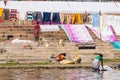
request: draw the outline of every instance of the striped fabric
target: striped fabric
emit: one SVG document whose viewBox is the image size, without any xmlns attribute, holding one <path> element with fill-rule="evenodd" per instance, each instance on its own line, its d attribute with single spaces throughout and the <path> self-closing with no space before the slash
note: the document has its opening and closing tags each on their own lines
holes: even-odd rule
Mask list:
<svg viewBox="0 0 120 80">
<path fill-rule="evenodd" d="M 111 27 L 113 26 L 106 27 L 103 29 L 102 29 L 95 27 L 90 26 L 92 25 L 87 25 L 88 28 L 91 29 L 94 34 L 100 39 L 105 42 L 116 42 L 117 40 L 117 39 L 113 32 L 112 33 L 112 28 Z"/>
<path fill-rule="evenodd" d="M 75 42 L 93 42 L 93 40 L 89 33 L 84 25 L 64 25 L 64 29 L 67 34 L 67 35 L 70 40 L 70 41 Z"/>
</svg>

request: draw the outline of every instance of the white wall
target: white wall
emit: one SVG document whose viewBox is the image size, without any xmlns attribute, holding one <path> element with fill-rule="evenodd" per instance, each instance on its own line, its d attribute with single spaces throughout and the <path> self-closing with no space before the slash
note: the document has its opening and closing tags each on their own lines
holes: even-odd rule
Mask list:
<svg viewBox="0 0 120 80">
<path fill-rule="evenodd" d="M 6 6 L 5 6 L 3 1 L 0 1 L 0 7 L 5 8 L 13 9 L 17 9 L 20 13 L 20 18 L 23 19 L 25 15 L 26 11 L 33 11 L 48 12 L 58 12 L 73 13 L 84 13 L 86 10 L 88 13 L 92 13 L 101 11 L 103 13 L 119 13 L 120 15 L 120 3 L 108 2 L 75 2 L 69 1 L 71 2 L 67 1 L 8 1 Z"/>
</svg>

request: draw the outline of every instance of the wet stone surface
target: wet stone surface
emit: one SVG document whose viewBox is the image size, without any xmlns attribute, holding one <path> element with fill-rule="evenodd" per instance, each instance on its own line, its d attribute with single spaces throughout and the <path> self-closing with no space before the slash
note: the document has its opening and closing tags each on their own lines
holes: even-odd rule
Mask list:
<svg viewBox="0 0 120 80">
<path fill-rule="evenodd" d="M 79 69 L 81 68 L 75 69 L 37 69 L 33 68 L 29 69 L 21 68 L 23 69 L 0 69 L 0 80 L 120 80 L 120 72 L 118 71 L 106 71 L 102 73 L 92 72 L 92 70 L 90 69 Z"/>
</svg>

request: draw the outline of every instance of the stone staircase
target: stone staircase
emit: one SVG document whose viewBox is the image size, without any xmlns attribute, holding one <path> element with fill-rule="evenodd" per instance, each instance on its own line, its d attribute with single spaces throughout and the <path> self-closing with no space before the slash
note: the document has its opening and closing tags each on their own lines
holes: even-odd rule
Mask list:
<svg viewBox="0 0 120 80">
<path fill-rule="evenodd" d="M 7 50 L 8 51 L 4 53 L 0 53 L 0 62 L 3 63 L 10 60 L 15 61 L 22 63 L 28 63 L 44 61 L 48 61 L 51 55 L 52 54 L 56 54 L 56 55 L 63 52 L 67 53 L 67 56 L 72 57 L 70 56 L 76 55 L 80 55 L 82 59 L 83 62 L 91 62 L 95 56 L 94 53 L 98 52 L 103 53 L 104 57 L 104 59 L 120 59 L 120 50 L 114 50 L 110 44 L 111 43 L 104 42 L 97 38 L 93 32 L 89 29 L 87 28 L 94 41 L 93 44 L 95 45 L 95 49 L 78 49 L 78 46 L 76 46 L 76 43 L 69 42 L 67 37 L 65 33 L 61 28 L 60 31 L 54 32 L 42 32 L 40 35 L 41 38 L 47 40 L 47 44 L 48 42 L 49 46 L 50 47 L 46 46 L 46 42 L 40 42 L 44 43 L 38 46 L 37 47 L 37 43 L 33 42 L 34 43 L 29 44 L 32 48 L 33 49 L 28 48 L 30 47 L 24 48 L 25 45 L 29 45 L 25 43 L 16 43 L 14 44 L 10 43 L 10 41 L 16 38 L 22 39 L 25 40 L 32 40 L 34 30 L 34 26 L 29 22 L 25 21 L 26 25 L 24 23 L 24 26 L 22 21 L 20 26 L 18 23 L 17 23 L 13 25 L 13 23 L 10 24 L 11 21 L 6 21 L 6 22 L 2 24 L 0 22 L 0 48 L 3 48 Z M 8 35 L 11 34 L 15 37 L 8 41 L 7 39 L 7 35 Z M 64 43 L 64 46 L 62 46 L 58 45 L 60 39 L 62 39 Z M 120 36 L 117 36 L 118 40 L 120 40 Z M 87 44 L 91 44 L 89 43 L 84 43 Z M 8 24 L 5 24 L 6 23 Z"/>
<path fill-rule="evenodd" d="M 66 45 L 62 46 L 58 45 L 58 43 L 56 42 L 51 42 L 51 45 L 48 47 L 47 47 L 43 44 L 38 46 L 36 45 L 38 44 L 34 43 L 29 44 L 32 48 L 31 50 L 29 47 L 24 48 L 23 46 L 27 45 L 27 44 L 23 44 L 13 43 L 15 44 L 11 43 L 1 43 L 0 48 L 3 48 L 7 50 L 8 51 L 4 53 L 0 53 L 0 62 L 10 61 L 13 60 L 11 61 L 16 61 L 22 63 L 37 62 L 44 61 L 48 61 L 50 58 L 51 54 L 55 54 L 56 55 L 60 53 L 64 53 L 63 52 L 67 53 L 67 57 L 68 55 L 69 57 L 73 55 L 80 54 L 76 51 L 79 49 L 75 46 L 75 43 L 71 43 L 67 42 L 63 43 Z"/>
<path fill-rule="evenodd" d="M 1 36 L 0 41 L 6 40 L 8 35 L 12 35 L 15 37 L 13 39 L 17 38 L 22 39 L 28 40 L 32 40 L 34 32 L 34 26 L 0 26 L 0 30 L 1 28 L 0 33 L 0 38 Z M 60 31 L 52 32 L 54 31 L 48 32 L 44 32 L 40 33 L 40 38 L 41 38 L 45 39 L 49 41 L 54 41 L 52 40 L 57 41 L 61 39 L 65 41 L 68 41 L 68 39 L 65 33 L 61 28 Z"/>
<path fill-rule="evenodd" d="M 104 42 L 100 40 L 100 39 L 96 37 L 94 33 L 89 29 L 88 30 L 94 41 L 94 45 L 96 46 L 96 49 L 80 49 L 80 55 L 84 57 L 82 58 L 84 58 L 86 62 L 87 60 L 90 61 L 94 58 L 94 55 L 95 57 L 94 53 L 98 52 L 103 54 L 104 55 L 104 59 L 120 59 L 120 50 L 117 50 L 113 49 L 113 48 L 109 42 Z M 117 36 L 119 42 L 120 37 Z M 89 42 L 88 44 L 90 44 Z"/>
<path fill-rule="evenodd" d="M 64 46 L 62 46 L 58 45 L 58 42 L 52 42 L 48 43 L 51 44 L 51 46 L 50 44 L 48 48 L 45 44 L 45 43 L 42 44 L 38 46 L 37 43 L 33 43 L 29 44 L 31 46 L 31 50 L 30 47 L 23 47 L 29 45 L 26 43 L 27 44 L 16 43 L 12 44 L 14 43 L 8 43 L 4 42 L 3 44 L 3 41 L 0 45 L 0 48 L 3 48 L 7 50 L 8 51 L 4 53 L 0 53 L 0 62 L 10 61 L 13 60 L 11 61 L 16 61 L 20 63 L 28 63 L 32 62 L 35 63 L 33 62 L 47 61 L 49 60 L 51 55 L 53 54 L 57 55 L 57 54 L 65 52 L 65 54 L 66 52 L 68 57 L 72 57 L 74 55 L 80 55 L 82 59 L 82 62 L 90 62 L 92 61 L 94 57 L 94 53 L 99 52 L 103 53 L 105 59 L 114 59 L 114 58 L 118 59 L 120 58 L 119 53 L 120 51 L 117 51 L 112 48 L 108 42 L 108 44 L 106 43 L 102 43 L 102 42 L 98 44 L 96 44 L 96 49 L 78 49 L 78 46 L 77 48 L 76 43 L 66 42 L 64 42 Z M 105 47 L 110 47 L 108 48 Z"/>
</svg>

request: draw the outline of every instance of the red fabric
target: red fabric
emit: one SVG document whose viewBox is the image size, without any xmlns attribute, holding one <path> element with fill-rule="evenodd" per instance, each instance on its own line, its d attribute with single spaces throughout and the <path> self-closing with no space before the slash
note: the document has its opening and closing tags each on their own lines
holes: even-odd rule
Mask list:
<svg viewBox="0 0 120 80">
<path fill-rule="evenodd" d="M 39 25 L 37 25 L 35 26 L 34 37 L 35 37 L 39 35 Z"/>
<path fill-rule="evenodd" d="M 4 22 L 4 20 L 0 20 L 0 23 Z"/>
<path fill-rule="evenodd" d="M 25 45 L 23 45 L 23 48 L 27 48 L 27 46 Z"/>
<path fill-rule="evenodd" d="M 36 27 L 35 25 L 35 30 L 39 30 L 39 25 L 37 25 Z"/>
<path fill-rule="evenodd" d="M 36 21 L 34 20 L 32 20 L 32 24 L 35 25 L 36 23 Z"/>
<path fill-rule="evenodd" d="M 60 61 L 66 58 L 64 57 L 67 56 L 63 53 L 62 53 L 58 55 L 54 58 L 58 61 Z"/>
</svg>

